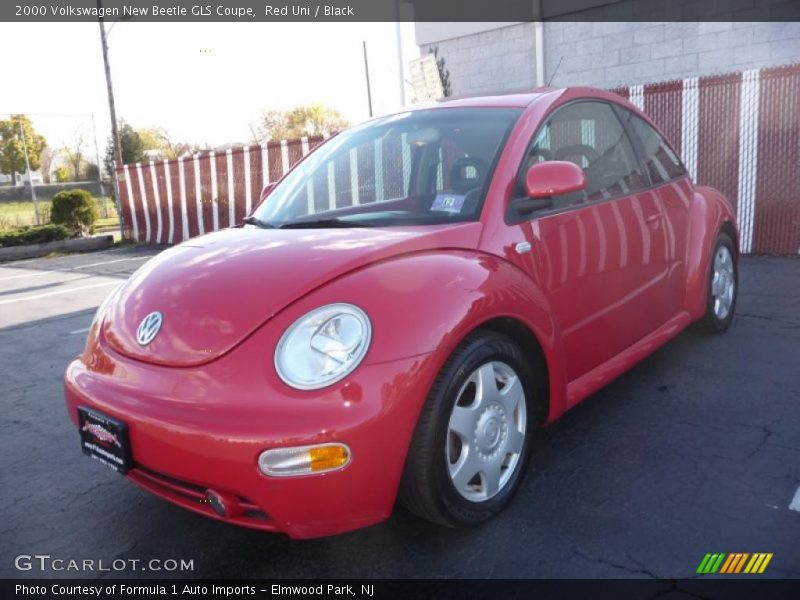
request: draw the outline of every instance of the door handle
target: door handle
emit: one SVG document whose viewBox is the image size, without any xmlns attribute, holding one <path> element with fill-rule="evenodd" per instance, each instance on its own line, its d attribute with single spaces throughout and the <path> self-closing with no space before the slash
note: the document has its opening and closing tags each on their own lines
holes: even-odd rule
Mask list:
<svg viewBox="0 0 800 600">
<path fill-rule="evenodd" d="M 662 213 L 656 213 L 646 217 L 645 220 L 650 226 L 653 229 L 657 229 L 662 218 Z"/>
</svg>

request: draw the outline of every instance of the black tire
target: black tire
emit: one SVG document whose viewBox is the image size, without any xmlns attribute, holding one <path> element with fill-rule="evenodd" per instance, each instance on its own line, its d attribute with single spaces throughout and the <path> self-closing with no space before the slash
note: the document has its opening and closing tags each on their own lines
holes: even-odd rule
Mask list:
<svg viewBox="0 0 800 600">
<path fill-rule="evenodd" d="M 706 312 L 699 322 L 700 328 L 707 333 L 721 333 L 727 330 L 731 324 L 734 316 L 739 287 L 738 272 L 738 255 L 734 241 L 726 232 L 720 232 L 717 238 L 709 262 L 709 272 L 707 284 L 707 293 Z M 719 253 L 726 250 L 732 262 L 733 289 L 732 296 L 727 312 L 721 316 L 717 308 L 718 298 L 714 295 L 715 261 Z"/>
<path fill-rule="evenodd" d="M 399 493 L 399 502 L 419 516 L 439 524 L 452 527 L 474 526 L 488 520 L 507 506 L 522 481 L 527 470 L 533 433 L 544 419 L 546 407 L 544 365 L 531 365 L 531 360 L 511 338 L 494 332 L 479 330 L 469 335 L 454 351 L 445 364 L 433 385 L 419 418 L 408 453 Z M 450 417 L 462 388 L 480 366 L 498 362 L 508 365 L 515 373 L 523 387 L 526 423 L 521 452 L 518 456 L 512 472 L 494 495 L 483 501 L 472 501 L 460 495 L 449 474 L 447 445 L 450 441 L 449 427 Z"/>
</svg>

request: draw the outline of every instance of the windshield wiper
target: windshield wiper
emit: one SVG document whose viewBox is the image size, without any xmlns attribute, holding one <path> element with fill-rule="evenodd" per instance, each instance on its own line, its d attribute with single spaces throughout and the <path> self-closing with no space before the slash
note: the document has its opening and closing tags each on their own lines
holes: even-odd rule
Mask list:
<svg viewBox="0 0 800 600">
<path fill-rule="evenodd" d="M 280 225 L 279 228 L 284 229 L 320 228 L 343 228 L 364 227 L 368 226 L 365 223 L 356 221 L 347 221 L 337 218 L 329 218 L 325 219 L 298 221 L 291 222 Z"/>
<path fill-rule="evenodd" d="M 241 221 L 245 224 L 254 225 L 261 228 L 275 228 L 275 226 L 254 216 L 247 216 Z"/>
</svg>

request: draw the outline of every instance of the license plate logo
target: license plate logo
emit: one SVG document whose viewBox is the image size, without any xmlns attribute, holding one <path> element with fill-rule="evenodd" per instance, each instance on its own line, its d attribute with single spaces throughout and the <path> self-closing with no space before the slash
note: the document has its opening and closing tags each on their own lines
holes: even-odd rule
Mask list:
<svg viewBox="0 0 800 600">
<path fill-rule="evenodd" d="M 92 410 L 81 407 L 79 411 L 79 429 L 82 452 L 98 460 L 107 466 L 124 475 L 132 464 L 127 424 Z"/>
</svg>

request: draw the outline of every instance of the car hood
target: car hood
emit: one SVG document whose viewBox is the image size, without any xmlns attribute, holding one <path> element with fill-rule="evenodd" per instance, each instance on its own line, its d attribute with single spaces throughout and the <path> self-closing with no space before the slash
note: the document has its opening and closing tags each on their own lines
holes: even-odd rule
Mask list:
<svg viewBox="0 0 800 600">
<path fill-rule="evenodd" d="M 151 363 L 178 367 L 202 364 L 225 354 L 287 305 L 338 276 L 374 262 L 412 252 L 441 248 L 475 249 L 480 233 L 480 222 L 451 225 L 392 228 L 304 229 L 279 230 L 250 228 L 224 230 L 193 239 L 163 252 L 144 265 L 126 282 L 105 314 L 101 334 L 113 349 L 127 356 Z M 137 343 L 137 329 L 145 317 L 155 311 L 162 313 L 163 321 L 156 337 L 147 346 Z"/>
</svg>

